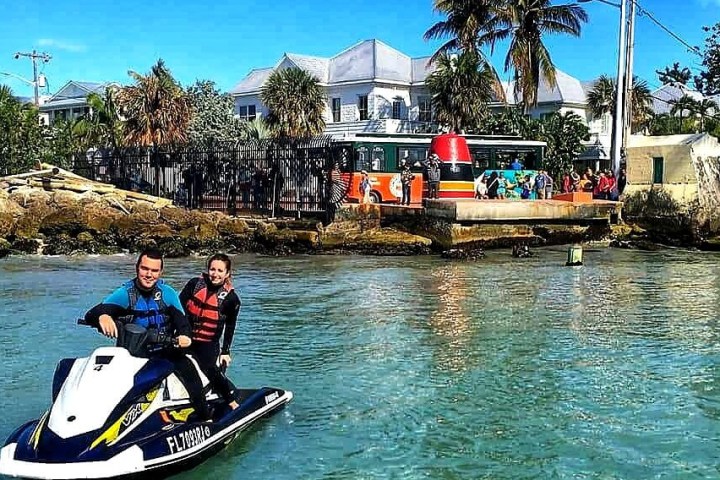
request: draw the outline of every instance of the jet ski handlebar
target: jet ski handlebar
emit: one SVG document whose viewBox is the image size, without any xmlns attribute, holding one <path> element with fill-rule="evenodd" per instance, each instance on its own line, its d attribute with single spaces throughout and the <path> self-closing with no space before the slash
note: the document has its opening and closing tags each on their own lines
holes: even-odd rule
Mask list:
<svg viewBox="0 0 720 480">
<path fill-rule="evenodd" d="M 161 332 L 154 328 L 148 329 L 139 325 L 128 323 L 116 322 L 118 329 L 117 346 L 125 348 L 135 355 L 142 355 L 146 350 L 148 346 L 152 345 L 152 350 L 154 351 L 172 348 L 179 348 L 178 340 L 169 333 Z M 76 321 L 78 325 L 92 326 L 84 318 L 80 318 Z"/>
</svg>

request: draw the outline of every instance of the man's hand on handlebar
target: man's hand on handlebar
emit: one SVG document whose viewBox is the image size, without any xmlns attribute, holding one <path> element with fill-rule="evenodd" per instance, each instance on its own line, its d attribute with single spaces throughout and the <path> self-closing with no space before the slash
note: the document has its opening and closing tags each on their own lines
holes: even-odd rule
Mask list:
<svg viewBox="0 0 720 480">
<path fill-rule="evenodd" d="M 112 338 L 117 338 L 118 334 L 117 325 L 110 315 L 105 314 L 99 316 L 99 324 L 101 332 L 106 336 Z"/>
<path fill-rule="evenodd" d="M 177 342 L 177 343 L 180 348 L 186 348 L 190 346 L 192 342 L 190 337 L 184 335 L 180 335 L 176 338 Z"/>
</svg>

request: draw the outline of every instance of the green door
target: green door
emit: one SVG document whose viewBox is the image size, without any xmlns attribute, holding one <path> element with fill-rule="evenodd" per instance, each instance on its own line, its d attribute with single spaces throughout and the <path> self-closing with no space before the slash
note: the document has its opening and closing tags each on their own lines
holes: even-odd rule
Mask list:
<svg viewBox="0 0 720 480">
<path fill-rule="evenodd" d="M 653 183 L 658 184 L 663 183 L 664 169 L 664 157 L 653 157 Z"/>
</svg>

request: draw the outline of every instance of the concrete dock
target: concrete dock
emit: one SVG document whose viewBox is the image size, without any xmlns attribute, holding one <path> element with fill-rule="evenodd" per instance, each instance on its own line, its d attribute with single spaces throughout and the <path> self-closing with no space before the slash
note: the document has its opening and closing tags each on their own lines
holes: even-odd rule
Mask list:
<svg viewBox="0 0 720 480">
<path fill-rule="evenodd" d="M 512 224 L 522 223 L 529 224 L 575 224 L 582 225 L 590 223 L 618 223 L 621 217 L 622 202 L 595 200 L 588 202 L 575 202 L 560 200 L 524 200 L 426 199 L 423 206 L 405 206 L 386 204 L 380 205 L 381 217 L 409 217 L 420 215 L 461 224 L 501 223 Z"/>
</svg>

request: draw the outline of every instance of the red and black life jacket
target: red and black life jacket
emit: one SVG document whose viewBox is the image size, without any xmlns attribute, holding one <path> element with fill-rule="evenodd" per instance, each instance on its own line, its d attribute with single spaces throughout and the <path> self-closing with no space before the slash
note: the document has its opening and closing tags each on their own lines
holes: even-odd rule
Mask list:
<svg viewBox="0 0 720 480">
<path fill-rule="evenodd" d="M 192 296 L 187 303 L 186 308 L 193 330 L 192 340 L 200 342 L 211 342 L 218 339 L 221 333 L 220 330 L 224 324 L 224 318 L 221 318 L 221 309 L 224 301 L 233 290 L 233 286 L 229 280 L 216 291 L 209 291 L 207 282 L 204 276 L 201 276 L 195 286 Z"/>
</svg>

